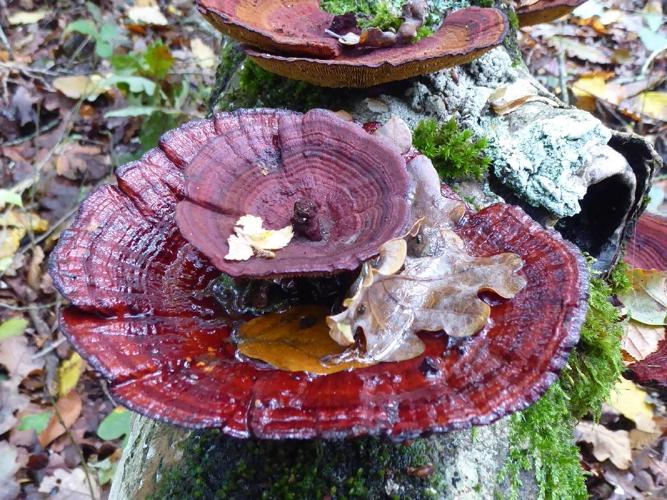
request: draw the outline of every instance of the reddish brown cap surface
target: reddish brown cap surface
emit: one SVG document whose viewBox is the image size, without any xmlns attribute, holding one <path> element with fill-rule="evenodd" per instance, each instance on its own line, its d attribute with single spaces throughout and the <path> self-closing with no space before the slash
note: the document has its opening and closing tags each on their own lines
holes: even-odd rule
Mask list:
<svg viewBox="0 0 667 500">
<path fill-rule="evenodd" d="M 184 192 L 182 170 L 208 142 L 223 131 L 225 120 L 216 119 L 191 123 L 163 137 L 161 145 L 138 161 L 118 169 L 118 187 L 102 186 L 84 202 L 74 223 L 63 235 L 49 262 L 55 285 L 73 304 L 62 313 L 61 327 L 78 351 L 109 380 L 112 394 L 130 408 L 150 417 L 190 427 L 218 427 L 228 434 L 241 437 L 284 438 L 336 437 L 366 434 L 383 434 L 406 437 L 488 423 L 534 402 L 555 379 L 576 341 L 586 310 L 586 269 L 579 252 L 553 231 L 544 230 L 519 209 L 508 205 L 495 205 L 465 217 L 458 231 L 472 252 L 481 256 L 513 251 L 522 257 L 527 285 L 512 301 L 495 301 L 488 327 L 475 336 L 454 343 L 442 335 L 424 334 L 425 354 L 415 359 L 317 377 L 271 369 L 238 359 L 221 309 L 206 294 L 207 287 L 219 274 L 200 253 L 179 235 L 174 211 Z M 274 112 L 255 111 L 272 121 Z"/>
<path fill-rule="evenodd" d="M 624 258 L 625 262 L 634 267 L 645 269 L 650 269 L 667 270 L 667 217 L 663 217 L 655 214 L 645 213 L 638 220 L 633 233 L 627 244 Z"/>
<path fill-rule="evenodd" d="M 197 0 L 199 11 L 220 31 L 233 38 L 268 51 L 277 51 L 290 54 L 327 58 L 337 56 L 341 51 L 340 45 L 336 39 L 326 34 L 325 30 L 329 28 L 334 16 L 320 9 L 318 0 L 292 0 L 288 2 L 281 0 Z"/>
<path fill-rule="evenodd" d="M 267 53 L 250 47 L 246 47 L 246 53 L 259 65 L 267 70 L 292 79 L 302 80 L 325 87 L 368 87 L 392 81 L 402 80 L 471 61 L 502 42 L 509 26 L 506 16 L 499 9 L 471 7 L 453 12 L 446 17 L 441 26 L 433 35 L 411 44 L 360 52 L 347 51 L 332 59 L 318 59 L 303 57 L 293 57 Z"/>
<path fill-rule="evenodd" d="M 529 26 L 542 23 L 548 23 L 568 14 L 577 7 L 587 0 L 538 0 L 533 2 L 520 2 L 516 9 L 516 13 L 519 19 L 520 26 Z"/>
<path fill-rule="evenodd" d="M 405 231 L 409 216 L 407 171 L 404 160 L 396 148 L 368 134 L 359 126 L 341 119 L 330 111 L 314 110 L 304 114 L 282 111 L 255 113 L 220 114 L 217 119 L 218 133 L 200 151 L 185 169 L 186 199 L 178 204 L 177 221 L 181 233 L 211 260 L 217 268 L 232 276 L 253 278 L 320 274 L 355 269 L 365 260 L 378 254 L 379 245 Z M 322 240 L 313 241 L 297 233 L 287 247 L 277 250 L 273 259 L 253 257 L 246 261 L 224 260 L 229 250 L 227 241 L 240 217 L 248 214 L 261 217 L 268 229 L 278 229 L 290 224 L 296 201 L 308 200 L 318 206 L 317 216 L 322 230 Z"/>
<path fill-rule="evenodd" d="M 632 266 L 644 269 L 654 269 L 667 272 L 667 218 L 655 214 L 645 213 L 638 220 L 634 233 L 627 244 L 624 261 Z M 667 390 L 667 340 L 662 340 L 658 346 L 657 350 L 642 360 L 630 365 L 629 369 L 636 380 L 643 384 L 657 384 Z"/>
</svg>

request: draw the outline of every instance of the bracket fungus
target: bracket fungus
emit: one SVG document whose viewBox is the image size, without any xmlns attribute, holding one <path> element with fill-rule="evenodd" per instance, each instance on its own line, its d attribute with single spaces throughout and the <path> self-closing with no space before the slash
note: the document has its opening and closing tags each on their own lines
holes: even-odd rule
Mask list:
<svg viewBox="0 0 667 500">
<path fill-rule="evenodd" d="M 587 0 L 520 0 L 516 8 L 516 13 L 518 17 L 520 26 L 529 26 L 542 23 L 548 23 L 553 21 L 568 14 L 577 7 Z"/>
<path fill-rule="evenodd" d="M 347 122 L 324 110 L 314 110 L 302 115 L 285 111 L 238 114 L 240 127 L 235 119 L 219 119 L 218 134 L 205 144 L 185 169 L 186 198 L 178 204 L 176 217 L 181 234 L 199 249 L 220 270 L 234 277 L 260 278 L 315 275 L 356 269 L 363 261 L 377 254 L 382 243 L 398 235 L 408 222 L 409 208 L 407 199 L 408 181 L 404 159 L 396 148 L 369 135 L 358 125 Z M 240 261 L 229 261 L 229 240 L 239 219 L 248 214 L 261 218 L 268 229 L 280 229 L 293 224 L 294 238 L 270 258 L 256 258 Z"/>
<path fill-rule="evenodd" d="M 340 437 L 382 433 L 398 439 L 488 423 L 531 404 L 554 382 L 572 347 L 576 344 L 587 307 L 587 270 L 580 253 L 554 231 L 542 228 L 520 209 L 501 203 L 473 213 L 449 190 L 443 198 L 435 171 L 430 184 L 412 191 L 417 209 L 434 214 L 449 206 L 443 218 L 469 254 L 483 259 L 509 251 L 522 261 L 521 284 L 511 300 L 492 294 L 482 299 L 491 305 L 489 320 L 475 336 L 452 338 L 441 332 L 418 334 L 424 351 L 415 358 L 318 375 L 301 371 L 286 371 L 238 355 L 233 323 L 210 292 L 211 284 L 220 278 L 220 270 L 178 230 L 184 226 L 176 208 L 191 196 L 188 177 L 206 162 L 216 171 L 233 171 L 233 164 L 223 160 L 214 167 L 209 158 L 225 160 L 217 151 L 235 145 L 240 165 L 267 162 L 267 168 L 282 168 L 286 155 L 278 166 L 273 137 L 296 139 L 322 111 L 309 116 L 268 110 L 222 113 L 210 119 L 192 122 L 162 136 L 159 145 L 139 160 L 117 169 L 118 186 L 101 186 L 84 201 L 72 226 L 63 233 L 49 263 L 55 285 L 72 304 L 61 313 L 61 329 L 84 358 L 110 382 L 111 394 L 126 406 L 149 417 L 189 427 L 217 427 L 236 437 L 287 438 Z M 332 130 L 347 131 L 350 144 L 363 143 L 350 128 L 343 127 L 332 114 L 328 127 L 316 120 L 315 144 L 326 144 L 332 162 L 341 158 L 334 148 L 343 146 L 324 137 Z M 212 201 L 227 198 L 238 186 L 228 176 L 226 182 L 210 181 Z M 411 150 L 407 168 L 424 173 L 430 164 Z M 375 173 L 337 162 L 361 183 Z M 291 244 L 276 252 L 275 261 L 256 257 L 239 264 L 274 265 Z M 307 179 L 309 168 L 318 169 L 318 155 L 302 169 L 300 178 Z M 391 151 L 364 142 L 369 153 Z M 376 229 L 374 233 L 386 232 L 380 239 L 390 240 L 394 230 Z M 416 241 L 422 255 L 433 247 Z M 311 208 L 304 205 L 297 216 L 307 216 Z M 397 228 L 403 223 L 388 219 L 387 226 Z M 377 169 L 395 160 L 383 158 Z M 312 322 L 302 325 L 306 333 L 312 330 Z M 369 184 L 379 192 L 382 181 Z M 240 136 L 249 142 L 238 149 Z M 433 235 L 441 223 L 433 220 Z M 282 122 L 299 126 L 280 127 Z M 318 184 L 327 178 L 317 175 Z M 294 184 L 284 183 L 288 192 Z"/>
<path fill-rule="evenodd" d="M 225 34 L 243 43 L 246 54 L 262 68 L 285 77 L 327 87 L 368 87 L 409 78 L 468 62 L 500 44 L 508 32 L 509 24 L 507 17 L 498 9 L 473 7 L 457 10 L 447 15 L 434 34 L 413 43 L 396 43 L 383 48 L 349 47 L 326 33 L 335 16 L 320 9 L 318 0 L 299 0 L 288 3 L 277 0 L 263 0 L 251 2 L 247 0 L 197 0 L 199 10 L 213 25 Z"/>
</svg>

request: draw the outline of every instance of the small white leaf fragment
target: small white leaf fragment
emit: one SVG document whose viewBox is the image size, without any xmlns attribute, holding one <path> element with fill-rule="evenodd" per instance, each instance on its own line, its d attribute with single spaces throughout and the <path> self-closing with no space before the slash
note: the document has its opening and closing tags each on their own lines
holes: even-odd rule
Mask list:
<svg viewBox="0 0 667 500">
<path fill-rule="evenodd" d="M 229 250 L 227 254 L 224 258 L 227 260 L 244 261 L 249 259 L 254 255 L 266 258 L 271 258 L 275 256 L 273 251 L 278 250 L 287 246 L 293 237 L 293 229 L 291 224 L 279 230 L 263 229 L 263 220 L 259 217 L 251 215 L 244 215 L 238 219 L 234 227 L 235 234 L 229 236 L 228 240 Z"/>
<path fill-rule="evenodd" d="M 146 6 L 133 6 L 128 9 L 128 16 L 131 21 L 138 24 L 143 24 L 163 26 L 167 25 L 168 21 L 157 5 L 148 5 Z"/>
</svg>

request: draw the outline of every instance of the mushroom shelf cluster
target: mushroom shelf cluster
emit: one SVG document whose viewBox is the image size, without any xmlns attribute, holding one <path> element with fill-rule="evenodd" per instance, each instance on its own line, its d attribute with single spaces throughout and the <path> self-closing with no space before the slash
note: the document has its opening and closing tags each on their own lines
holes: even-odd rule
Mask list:
<svg viewBox="0 0 667 500">
<path fill-rule="evenodd" d="M 369 87 L 412 77 L 468 62 L 500 44 L 508 32 L 509 24 L 507 17 L 499 9 L 473 7 L 457 10 L 447 14 L 435 33 L 418 41 L 398 44 L 388 47 L 369 49 L 365 47 L 347 47 L 326 33 L 336 16 L 321 10 L 318 0 L 295 0 L 289 3 L 278 0 L 197 0 L 199 10 L 213 25 L 225 34 L 243 43 L 246 54 L 260 66 L 267 70 L 292 79 L 302 80 L 325 87 Z"/>
<path fill-rule="evenodd" d="M 109 381 L 112 395 L 125 405 L 146 416 L 188 427 L 217 427 L 232 437 L 309 438 L 385 434 L 398 439 L 488 423 L 534 402 L 556 379 L 578 337 L 586 311 L 587 273 L 581 253 L 552 230 L 544 229 L 517 207 L 499 203 L 473 213 L 446 187 L 434 205 L 421 195 L 411 202 L 409 176 L 427 163 L 417 151 L 402 149 L 325 110 L 314 110 L 304 114 L 262 109 L 219 114 L 210 119 L 191 122 L 161 137 L 160 144 L 137 161 L 118 168 L 116 186 L 101 186 L 84 201 L 72 226 L 63 233 L 49 263 L 55 285 L 71 303 L 61 314 L 61 328 L 81 355 Z M 512 298 L 488 297 L 490 319 L 477 334 L 459 339 L 441 332 L 417 333 L 424 349 L 415 358 L 357 367 L 325 375 L 283 370 L 239 356 L 235 339 L 235 322 L 211 293 L 211 285 L 224 273 L 254 278 L 321 275 L 354 268 L 377 253 L 381 244 L 410 230 L 409 209 L 424 203 L 431 212 L 449 202 L 464 209 L 448 219 L 456 239 L 469 254 L 482 259 L 510 252 L 521 260 L 521 286 Z M 321 239 L 306 230 L 271 258 L 257 256 L 241 262 L 225 260 L 225 243 L 238 216 L 258 210 L 271 227 L 281 227 L 293 220 L 302 198 L 319 206 Z"/>
</svg>

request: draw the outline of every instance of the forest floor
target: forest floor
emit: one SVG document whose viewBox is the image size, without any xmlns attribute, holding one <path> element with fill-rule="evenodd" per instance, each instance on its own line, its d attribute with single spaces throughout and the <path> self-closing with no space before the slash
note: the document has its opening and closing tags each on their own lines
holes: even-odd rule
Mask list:
<svg viewBox="0 0 667 500">
<path fill-rule="evenodd" d="M 115 404 L 104 383 L 73 350 L 58 329 L 57 316 L 64 304 L 46 271 L 48 256 L 87 193 L 103 183 L 113 183 L 113 169 L 152 148 L 163 132 L 187 120 L 204 117 L 215 76 L 221 37 L 199 16 L 191 0 L 121 2 L 117 0 L 95 2 L 16 0 L 0 2 L 0 281 L 0 498 L 19 494 L 25 498 L 105 498 L 128 431 L 129 412 Z M 568 102 L 595 113 L 608 127 L 647 135 L 664 159 L 667 154 L 667 31 L 660 1 L 591 0 L 563 21 L 522 30 L 520 44 L 527 64 L 542 83 Z M 605 407 L 593 446 L 582 439 L 582 461 L 590 473 L 589 490 L 595 498 L 639 498 L 664 495 L 667 484 L 667 415 L 664 401 L 657 392 L 622 380 L 617 396 Z M 663 172 L 651 193 L 650 210 L 667 215 L 667 179 Z"/>
</svg>

